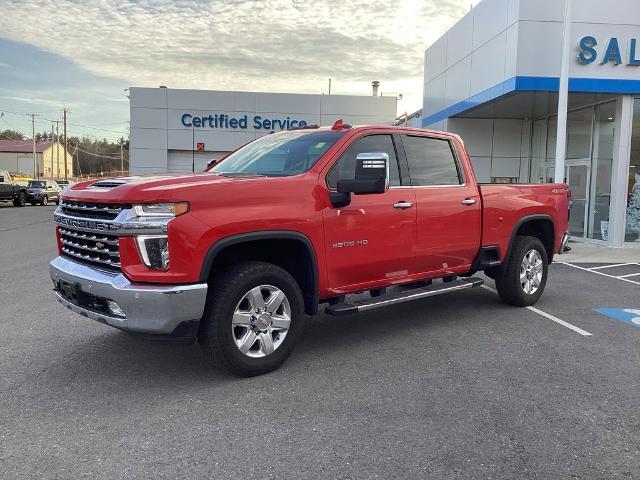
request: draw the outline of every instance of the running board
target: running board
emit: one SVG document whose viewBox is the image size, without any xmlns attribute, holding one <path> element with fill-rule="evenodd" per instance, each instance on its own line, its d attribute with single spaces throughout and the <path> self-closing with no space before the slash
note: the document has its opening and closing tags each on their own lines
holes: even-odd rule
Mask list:
<svg viewBox="0 0 640 480">
<path fill-rule="evenodd" d="M 325 313 L 329 315 L 338 316 L 346 315 L 371 310 L 396 304 L 425 298 L 438 295 L 481 286 L 485 280 L 475 277 L 459 279 L 453 282 L 433 284 L 425 287 L 393 293 L 382 297 L 377 297 L 370 299 L 357 301 L 350 303 L 339 303 L 326 308 Z"/>
</svg>

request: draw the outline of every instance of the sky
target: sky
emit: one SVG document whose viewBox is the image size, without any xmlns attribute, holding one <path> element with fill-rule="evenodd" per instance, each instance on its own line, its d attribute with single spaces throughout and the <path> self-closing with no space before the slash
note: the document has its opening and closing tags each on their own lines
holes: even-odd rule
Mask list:
<svg viewBox="0 0 640 480">
<path fill-rule="evenodd" d="M 376 3 L 369 0 L 227 0 L 223 1 L 177 0 L 59 0 L 55 2 L 28 0 L 0 0 L 0 113 L 0 129 L 31 130 L 31 112 L 36 112 L 36 131 L 50 131 L 53 120 L 61 120 L 63 108 L 69 108 L 69 135 L 86 135 L 113 139 L 128 135 L 129 107 L 126 88 L 133 86 L 183 88 L 301 93 L 327 93 L 328 79 L 332 79 L 332 94 L 370 94 L 372 80 L 380 81 L 382 95 L 402 95 L 397 113 L 412 112 L 422 107 L 424 50 L 481 0 L 390 0 Z"/>
</svg>

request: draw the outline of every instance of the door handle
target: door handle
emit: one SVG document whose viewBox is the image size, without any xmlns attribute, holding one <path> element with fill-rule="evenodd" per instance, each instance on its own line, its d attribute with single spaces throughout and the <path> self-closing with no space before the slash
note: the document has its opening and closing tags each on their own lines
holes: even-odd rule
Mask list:
<svg viewBox="0 0 640 480">
<path fill-rule="evenodd" d="M 461 203 L 466 206 L 468 206 L 473 205 L 477 203 L 477 199 L 467 198 L 463 200 L 462 199 Z"/>
<path fill-rule="evenodd" d="M 401 201 L 394 204 L 393 207 L 397 209 L 407 209 L 412 207 L 413 205 L 413 203 L 409 202 Z"/>
</svg>

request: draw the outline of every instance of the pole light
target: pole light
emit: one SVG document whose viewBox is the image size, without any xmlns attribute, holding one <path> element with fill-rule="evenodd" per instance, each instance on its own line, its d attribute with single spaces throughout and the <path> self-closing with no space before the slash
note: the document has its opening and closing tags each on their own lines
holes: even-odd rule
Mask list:
<svg viewBox="0 0 640 480">
<path fill-rule="evenodd" d="M 565 166 L 568 106 L 569 82 L 571 51 L 571 41 L 572 21 L 571 17 L 572 9 L 572 0 L 565 0 L 565 10 L 563 36 L 562 58 L 558 102 L 558 116 L 556 142 L 555 165 L 555 183 L 564 183 L 565 179 Z"/>
</svg>

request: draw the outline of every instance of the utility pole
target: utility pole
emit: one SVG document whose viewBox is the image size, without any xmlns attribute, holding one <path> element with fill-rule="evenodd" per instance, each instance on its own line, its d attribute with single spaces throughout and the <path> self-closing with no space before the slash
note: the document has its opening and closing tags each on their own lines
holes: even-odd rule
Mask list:
<svg viewBox="0 0 640 480">
<path fill-rule="evenodd" d="M 330 77 L 328 80 L 328 95 L 331 95 L 331 86 L 332 80 Z"/>
<path fill-rule="evenodd" d="M 67 155 L 67 115 L 68 111 L 65 107 L 64 112 L 64 149 L 65 147 L 64 154 L 64 179 L 68 181 L 68 167 L 67 162 L 68 164 Z"/>
<path fill-rule="evenodd" d="M 35 127 L 35 114 L 31 113 L 32 125 L 32 140 L 33 162 L 33 168 L 34 176 L 37 180 L 38 178 L 38 166 L 36 154 L 36 150 Z"/>
<path fill-rule="evenodd" d="M 59 175 L 59 168 L 60 164 L 59 159 L 59 149 L 60 145 L 59 138 L 59 121 L 56 121 L 56 169 L 58 173 L 58 177 Z"/>
<path fill-rule="evenodd" d="M 54 163 L 54 155 L 52 150 L 51 153 L 51 178 L 53 181 L 54 177 L 54 167 L 53 169 Z M 55 141 L 54 132 L 54 126 L 52 121 L 51 128 L 51 139 L 53 143 Z M 54 143 L 55 146 L 57 151 L 57 143 Z M 43 158 L 43 162 L 44 164 L 44 160 Z"/>
</svg>

